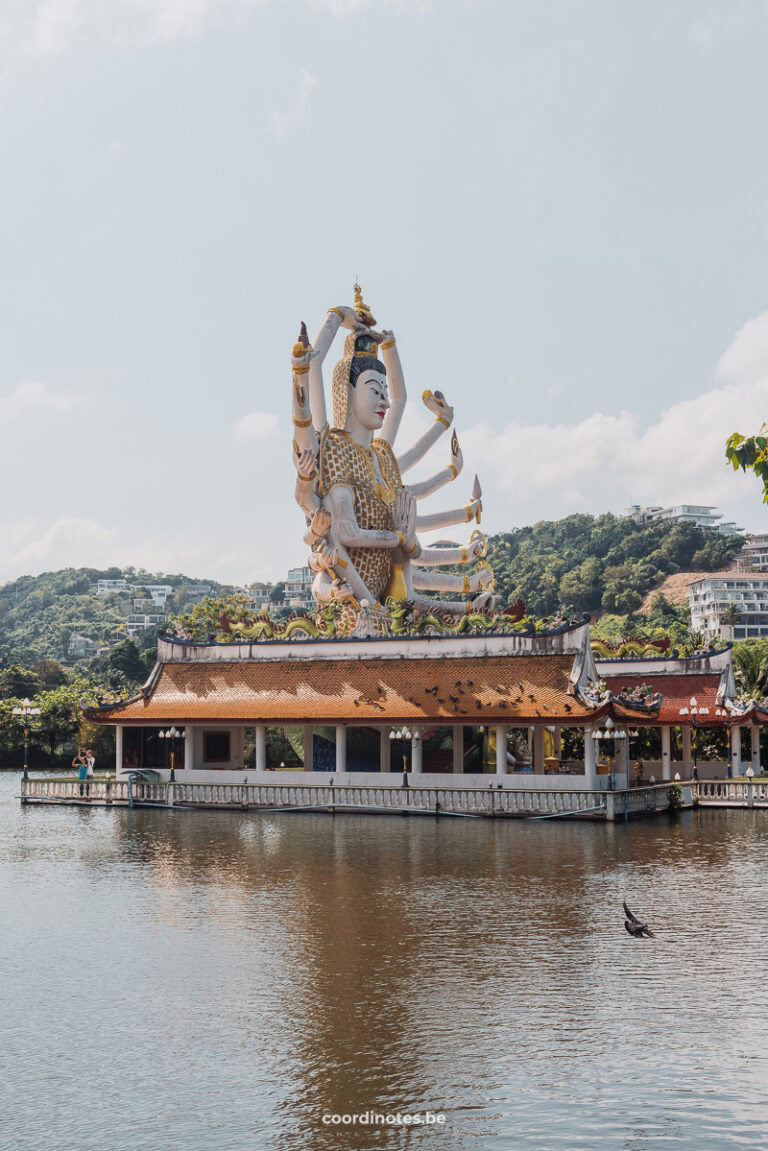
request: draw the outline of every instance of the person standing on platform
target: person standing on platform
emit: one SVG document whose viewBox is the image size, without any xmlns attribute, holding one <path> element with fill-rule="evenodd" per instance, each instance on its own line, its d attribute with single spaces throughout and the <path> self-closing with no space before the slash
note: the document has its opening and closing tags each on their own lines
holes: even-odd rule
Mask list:
<svg viewBox="0 0 768 1151">
<path fill-rule="evenodd" d="M 78 751 L 77 755 L 73 758 L 72 767 L 77 768 L 78 774 L 78 779 L 80 784 L 79 791 L 81 796 L 83 796 L 87 777 L 88 767 L 87 763 L 86 750 L 81 747 Z"/>
</svg>

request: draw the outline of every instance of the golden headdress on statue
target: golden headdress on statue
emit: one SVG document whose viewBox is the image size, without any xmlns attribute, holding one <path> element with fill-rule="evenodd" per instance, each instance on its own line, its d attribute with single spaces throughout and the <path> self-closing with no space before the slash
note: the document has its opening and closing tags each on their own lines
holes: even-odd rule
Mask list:
<svg viewBox="0 0 768 1151">
<path fill-rule="evenodd" d="M 360 286 L 356 283 L 354 287 L 354 309 L 364 327 L 348 334 L 345 338 L 343 356 L 335 365 L 332 384 L 333 425 L 336 429 L 345 430 L 347 421 L 349 402 L 350 380 L 352 365 L 356 357 L 378 358 L 378 341 L 374 335 L 363 330 L 373 326 L 375 322 L 370 309 L 363 301 Z"/>
</svg>

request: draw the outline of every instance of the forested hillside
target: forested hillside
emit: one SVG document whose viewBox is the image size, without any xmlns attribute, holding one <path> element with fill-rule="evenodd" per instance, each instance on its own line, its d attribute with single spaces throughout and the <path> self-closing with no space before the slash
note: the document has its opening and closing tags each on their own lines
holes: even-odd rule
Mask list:
<svg viewBox="0 0 768 1151">
<path fill-rule="evenodd" d="M 547 616 L 562 604 L 584 611 L 627 615 L 639 609 L 647 593 L 676 571 L 715 571 L 728 565 L 741 546 L 740 540 L 688 525 L 658 523 L 644 528 L 610 513 L 596 517 L 580 514 L 556 521 L 544 521 L 489 538 L 488 559 L 496 575 L 497 591 L 502 605 L 522 598 L 533 615 Z M 74 631 L 99 642 L 120 639 L 119 628 L 124 619 L 113 598 L 101 599 L 89 592 L 99 578 L 114 579 L 124 576 L 135 582 L 171 584 L 177 590 L 168 608 L 179 612 L 186 598 L 185 588 L 198 581 L 182 575 L 154 574 L 143 570 L 78 568 L 21 578 L 0 588 L 0 660 L 30 662 L 42 658 L 64 659 L 69 637 Z M 208 580 L 215 593 L 220 585 Z"/>
<path fill-rule="evenodd" d="M 724 537 L 713 531 L 686 524 L 656 523 L 642 528 L 630 520 L 609 513 L 596 517 L 579 513 L 557 521 L 544 521 L 489 538 L 488 558 L 496 577 L 496 590 L 504 604 L 522 598 L 533 615 L 547 616 L 562 603 L 590 613 L 602 611 L 623 615 L 638 611 L 647 593 L 660 585 L 667 576 L 679 571 L 713 571 L 727 566 L 743 545 L 739 537 Z"/>
<path fill-rule="evenodd" d="M 177 589 L 171 608 L 176 611 L 184 604 L 184 586 L 198 582 L 182 575 L 153 574 L 141 569 L 112 567 L 107 569 L 71 568 L 34 577 L 25 576 L 0 588 L 0 660 L 7 664 L 11 661 L 29 662 L 42 658 L 65 658 L 68 639 L 74 631 L 98 642 L 119 639 L 118 629 L 125 617 L 117 608 L 117 601 L 111 597 L 104 599 L 88 592 L 99 579 L 118 579 L 124 577 L 136 583 L 167 584 Z M 221 586 L 212 581 L 207 581 L 214 588 Z"/>
</svg>

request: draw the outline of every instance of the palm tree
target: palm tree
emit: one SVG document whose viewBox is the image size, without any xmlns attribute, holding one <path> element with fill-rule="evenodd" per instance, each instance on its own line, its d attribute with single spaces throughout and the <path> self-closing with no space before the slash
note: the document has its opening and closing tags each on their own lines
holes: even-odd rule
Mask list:
<svg viewBox="0 0 768 1151">
<path fill-rule="evenodd" d="M 733 665 L 736 682 L 741 692 L 750 699 L 760 699 L 768 695 L 768 641 L 755 639 L 739 643 L 733 650 Z"/>
<path fill-rule="evenodd" d="M 735 626 L 741 623 L 743 618 L 742 613 L 738 606 L 733 603 L 726 604 L 720 614 L 721 625 L 730 629 L 730 638 L 733 638 Z"/>
</svg>

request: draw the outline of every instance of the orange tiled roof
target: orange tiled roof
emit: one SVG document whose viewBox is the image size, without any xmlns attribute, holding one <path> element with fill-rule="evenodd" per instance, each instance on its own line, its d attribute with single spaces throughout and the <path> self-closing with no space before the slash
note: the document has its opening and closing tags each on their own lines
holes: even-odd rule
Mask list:
<svg viewBox="0 0 768 1151">
<path fill-rule="evenodd" d="M 100 711 L 88 710 L 89 717 L 99 723 L 133 723 L 215 721 L 287 723 L 314 722 L 384 723 L 410 721 L 525 723 L 588 718 L 593 713 L 569 693 L 569 680 L 574 658 L 572 654 L 438 659 L 298 660 L 224 663 L 176 662 L 163 664 L 151 695 Z"/>
<path fill-rule="evenodd" d="M 660 709 L 649 714 L 629 708 L 621 708 L 621 715 L 632 722 L 645 720 L 654 724 L 672 724 L 691 723 L 691 716 L 680 717 L 680 707 L 688 707 L 692 697 L 696 698 L 698 706 L 710 708 L 707 716 L 697 717 L 697 722 L 715 724 L 720 722 L 715 715 L 715 709 L 718 705 L 716 699 L 720 684 L 720 674 L 670 674 L 645 675 L 641 674 L 606 676 L 605 681 L 612 694 L 617 697 L 624 690 L 646 683 L 663 697 Z"/>
</svg>

